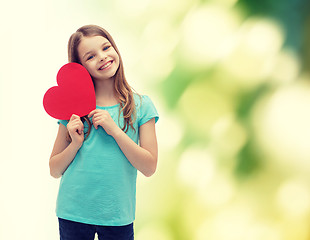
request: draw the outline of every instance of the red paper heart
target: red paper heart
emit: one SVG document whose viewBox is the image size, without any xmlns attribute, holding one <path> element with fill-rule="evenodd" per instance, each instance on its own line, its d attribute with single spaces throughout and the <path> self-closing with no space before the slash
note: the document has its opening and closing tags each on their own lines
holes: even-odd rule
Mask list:
<svg viewBox="0 0 310 240">
<path fill-rule="evenodd" d="M 96 109 L 96 100 L 94 86 L 91 77 L 88 72 L 81 64 L 75 63 L 68 63 L 61 67 L 57 74 L 57 82 L 58 86 L 51 87 L 45 94 L 43 100 L 43 105 L 46 112 L 51 116 L 57 119 L 65 120 L 69 120 L 73 113 L 79 116 L 84 116 L 88 114 L 93 110 Z"/>
</svg>

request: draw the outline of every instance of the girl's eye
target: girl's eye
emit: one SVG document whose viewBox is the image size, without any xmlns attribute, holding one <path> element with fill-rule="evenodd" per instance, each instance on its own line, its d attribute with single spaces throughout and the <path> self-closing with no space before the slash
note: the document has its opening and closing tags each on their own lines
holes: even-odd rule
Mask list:
<svg viewBox="0 0 310 240">
<path fill-rule="evenodd" d="M 110 46 L 107 46 L 103 48 L 104 51 L 110 48 Z"/>
<path fill-rule="evenodd" d="M 95 56 L 92 55 L 88 57 L 87 60 L 89 60 L 93 58 Z"/>
</svg>

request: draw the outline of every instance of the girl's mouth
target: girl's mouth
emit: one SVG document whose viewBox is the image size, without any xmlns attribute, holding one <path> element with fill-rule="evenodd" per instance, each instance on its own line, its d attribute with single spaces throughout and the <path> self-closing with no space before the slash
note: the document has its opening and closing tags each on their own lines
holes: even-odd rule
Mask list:
<svg viewBox="0 0 310 240">
<path fill-rule="evenodd" d="M 99 68 L 99 70 L 103 70 L 107 68 L 111 65 L 113 61 L 110 61 L 106 63 Z"/>
</svg>

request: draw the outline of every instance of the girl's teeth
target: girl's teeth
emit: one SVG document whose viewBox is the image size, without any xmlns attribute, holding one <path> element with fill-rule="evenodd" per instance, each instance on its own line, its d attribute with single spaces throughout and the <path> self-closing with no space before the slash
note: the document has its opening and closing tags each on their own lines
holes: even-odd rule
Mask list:
<svg viewBox="0 0 310 240">
<path fill-rule="evenodd" d="M 111 62 L 108 62 L 108 63 L 101 67 L 100 70 L 101 70 L 111 65 Z"/>
</svg>

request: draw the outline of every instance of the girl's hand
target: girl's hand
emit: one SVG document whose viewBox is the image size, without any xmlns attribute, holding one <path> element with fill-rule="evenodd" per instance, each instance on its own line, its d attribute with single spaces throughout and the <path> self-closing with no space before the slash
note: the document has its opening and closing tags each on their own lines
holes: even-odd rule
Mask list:
<svg viewBox="0 0 310 240">
<path fill-rule="evenodd" d="M 80 117 L 74 114 L 73 114 L 70 119 L 68 124 L 67 125 L 67 129 L 72 140 L 72 143 L 76 145 L 79 149 L 82 145 L 84 140 L 84 125 L 81 120 Z"/>
<path fill-rule="evenodd" d="M 98 126 L 100 126 L 104 128 L 104 129 L 109 135 L 114 136 L 120 129 L 116 124 L 110 115 L 108 111 L 99 109 L 96 109 L 89 113 L 88 118 L 93 117 L 92 120 L 95 129 L 98 129 Z"/>
</svg>

